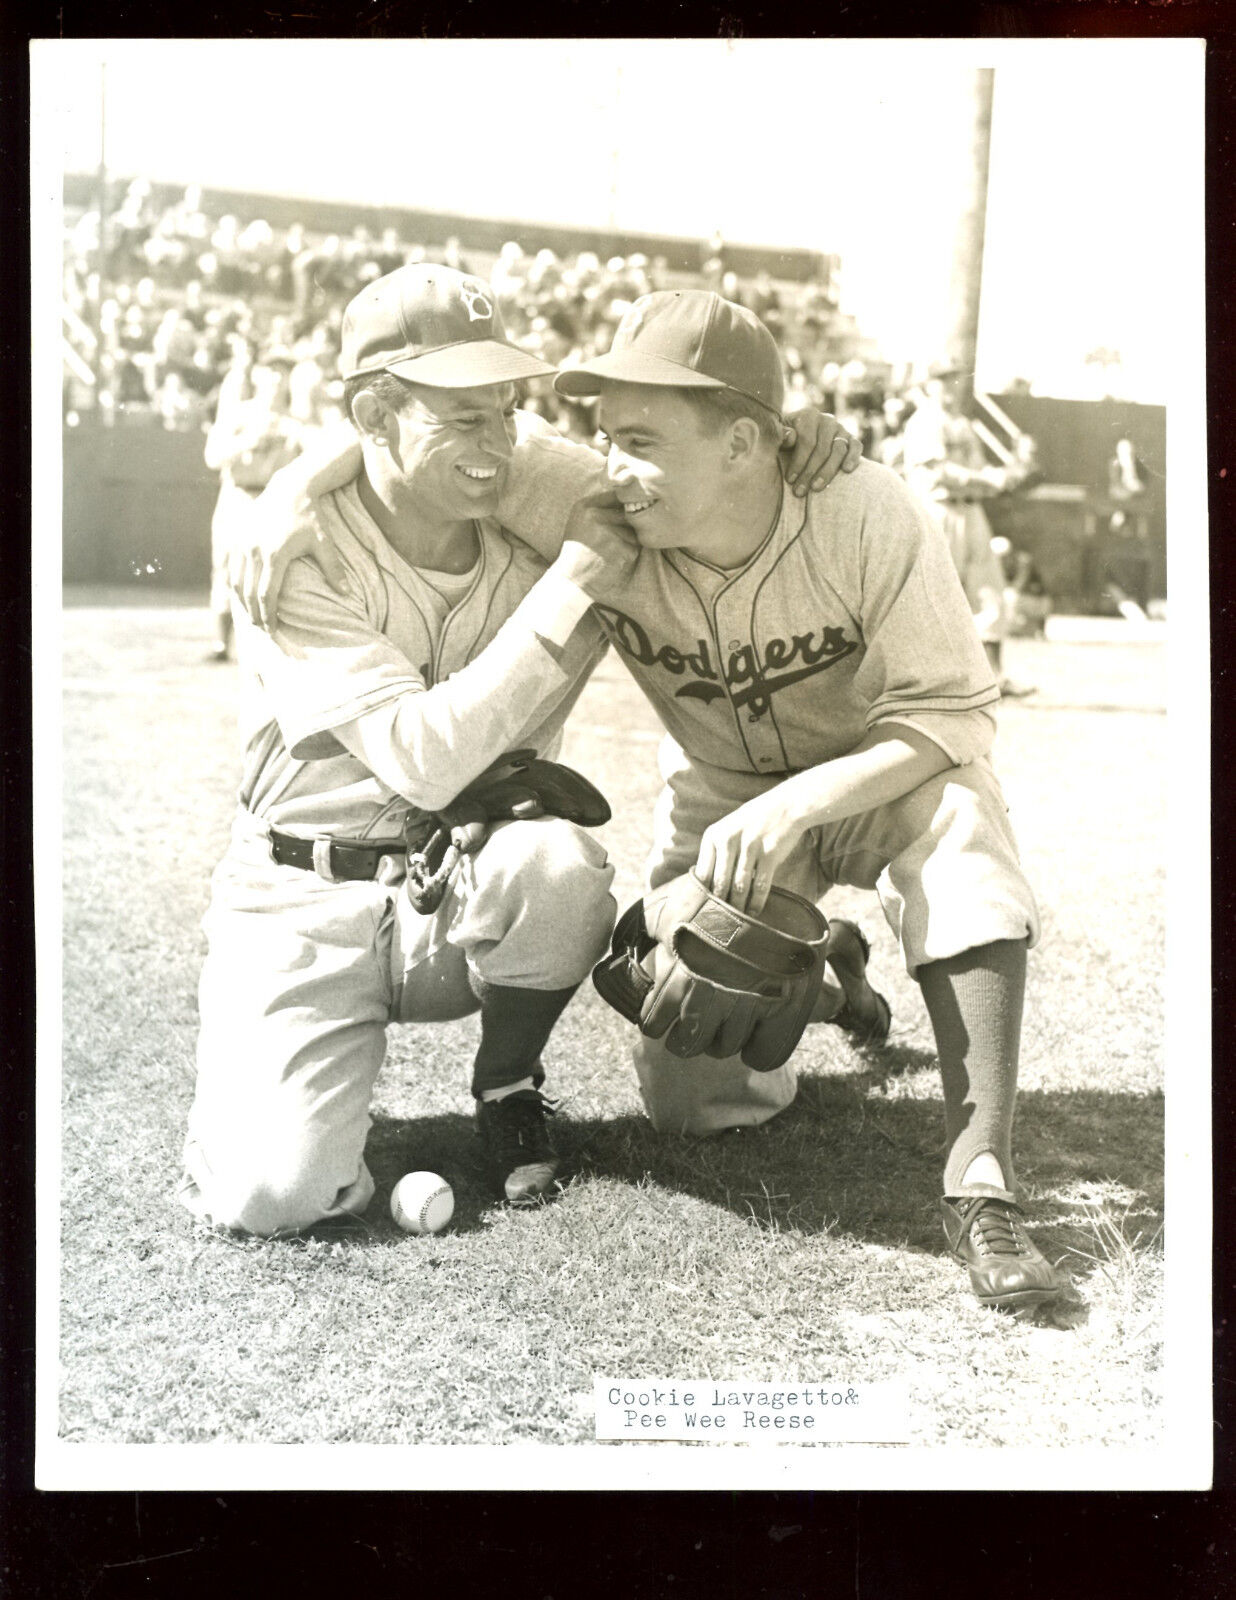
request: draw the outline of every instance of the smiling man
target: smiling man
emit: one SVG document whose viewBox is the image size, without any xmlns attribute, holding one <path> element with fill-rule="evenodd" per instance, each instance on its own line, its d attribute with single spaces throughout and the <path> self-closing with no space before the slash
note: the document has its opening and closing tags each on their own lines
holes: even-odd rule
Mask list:
<svg viewBox="0 0 1236 1600">
<path fill-rule="evenodd" d="M 366 288 L 346 310 L 341 355 L 346 404 L 361 445 L 350 480 L 320 503 L 340 569 L 333 587 L 310 560 L 291 564 L 272 634 L 238 617 L 238 648 L 246 677 L 244 770 L 231 844 L 213 880 L 201 987 L 197 1082 L 185 1153 L 184 1203 L 205 1222 L 265 1236 L 295 1231 L 324 1218 L 363 1212 L 375 1189 L 364 1159 L 370 1102 L 390 1021 L 432 1022 L 480 1011 L 481 1031 L 471 1079 L 481 1139 L 496 1192 L 515 1205 L 537 1202 L 554 1184 L 557 1163 L 546 1127 L 541 1052 L 563 1007 L 604 948 L 613 922 L 612 869 L 596 839 L 559 815 L 499 822 L 459 865 L 436 911 L 417 912 L 406 890 L 402 824 L 411 807 L 436 813 L 504 753 L 520 748 L 553 757 L 565 718 L 605 643 L 584 595 L 502 527 L 495 514 L 516 439 L 515 382 L 553 370 L 508 343 L 486 285 L 443 267 L 407 267 Z M 530 515 L 554 519 L 554 502 L 526 488 Z M 569 505 L 594 472 L 592 459 L 564 493 Z"/>
<path fill-rule="evenodd" d="M 594 600 L 594 611 L 668 730 L 647 895 L 691 869 L 716 893 L 758 913 L 775 884 L 819 901 L 834 883 L 874 889 L 932 1019 L 942 1076 L 948 1150 L 943 1179 L 945 1233 L 983 1303 L 1016 1310 L 1055 1299 L 1062 1284 L 1026 1233 L 1014 1189 L 1011 1143 L 1027 950 L 1039 925 L 989 755 L 999 694 L 944 540 L 894 473 L 868 461 L 823 494 L 800 501 L 785 494 L 777 462 L 783 375 L 773 337 L 752 313 L 709 292 L 668 290 L 640 298 L 619 328 L 610 352 L 556 378 L 565 395 L 599 395 L 600 424 L 609 441 L 608 480 L 634 541 L 615 533 L 612 506 L 599 497 L 576 508 L 563 549 L 564 571 Z M 681 1059 L 641 1036 L 634 1058 L 646 1106 L 658 1129 L 704 1133 L 765 1120 L 789 1103 L 797 1089 L 793 1063 L 761 1075 L 734 1060 Z M 865 966 L 865 951 L 852 952 L 855 975 Z"/>
</svg>

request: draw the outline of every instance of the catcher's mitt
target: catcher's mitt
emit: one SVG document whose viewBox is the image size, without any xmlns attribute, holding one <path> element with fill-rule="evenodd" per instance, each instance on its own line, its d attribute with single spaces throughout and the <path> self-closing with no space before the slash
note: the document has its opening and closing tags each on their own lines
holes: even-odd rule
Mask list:
<svg viewBox="0 0 1236 1600">
<path fill-rule="evenodd" d="M 608 822 L 612 813 L 604 796 L 585 778 L 569 766 L 537 758 L 534 750 L 518 750 L 500 758 L 462 790 L 448 806 L 435 813 L 415 809 L 408 812 L 403 826 L 407 853 L 407 883 L 411 901 L 418 912 L 431 913 L 440 905 L 460 856 L 477 852 L 487 837 L 494 822 L 556 815 L 589 828 Z"/>
<path fill-rule="evenodd" d="M 742 911 L 715 896 L 692 874 L 685 874 L 630 907 L 617 922 L 610 954 L 593 969 L 593 982 L 604 999 L 651 1038 L 662 1038 L 668 1051 L 683 1058 L 703 1053 L 718 1058 L 740 1055 L 745 1065 L 756 1071 L 772 1071 L 787 1061 L 807 1026 L 822 983 L 829 924 L 814 905 L 791 892 L 774 888 L 759 918 Z"/>
</svg>

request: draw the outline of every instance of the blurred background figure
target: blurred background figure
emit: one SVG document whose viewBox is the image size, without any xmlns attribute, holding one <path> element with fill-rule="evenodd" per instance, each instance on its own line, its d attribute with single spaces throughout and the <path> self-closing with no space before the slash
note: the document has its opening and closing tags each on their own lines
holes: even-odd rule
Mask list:
<svg viewBox="0 0 1236 1600">
<path fill-rule="evenodd" d="M 1148 483 L 1130 438 L 1119 439 L 1108 465 L 1107 495 L 1110 504 L 1099 552 L 1102 601 L 1128 620 L 1141 622 L 1147 620 L 1152 556 L 1148 536 Z"/>
<path fill-rule="evenodd" d="M 296 457 L 302 446 L 305 426 L 291 414 L 290 374 L 295 360 L 289 350 L 270 348 L 255 359 L 240 347 L 220 391 L 219 411 L 205 442 L 205 464 L 220 473 L 221 484 L 211 526 L 211 608 L 216 636 L 208 660 L 221 663 L 229 659 L 232 636 L 231 595 L 227 578 L 227 560 L 238 532 L 243 528 L 250 504 L 278 469 Z"/>
<path fill-rule="evenodd" d="M 922 398 L 902 433 L 902 472 L 943 528 L 993 671 L 1004 695 L 1016 698 L 1035 691 L 1004 676 L 1003 647 L 1008 625 L 1004 571 L 992 545 L 992 530 L 981 501 L 1017 488 L 1029 475 L 1031 456 L 1003 467 L 990 464 L 978 433 L 963 411 L 968 375 L 953 362 L 935 362 L 929 371 Z"/>
<path fill-rule="evenodd" d="M 1052 612 L 1052 600 L 1041 574 L 1030 552 L 1017 548 L 1005 535 L 992 538 L 992 549 L 1000 563 L 1004 579 L 1004 608 L 1006 637 L 1046 638 L 1046 621 Z"/>
</svg>

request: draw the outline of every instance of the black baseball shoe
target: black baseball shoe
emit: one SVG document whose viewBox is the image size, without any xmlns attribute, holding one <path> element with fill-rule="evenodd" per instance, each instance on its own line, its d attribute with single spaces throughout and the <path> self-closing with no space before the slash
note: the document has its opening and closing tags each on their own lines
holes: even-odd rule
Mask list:
<svg viewBox="0 0 1236 1600">
<path fill-rule="evenodd" d="M 866 975 L 871 946 L 858 925 L 847 920 L 833 919 L 828 924 L 829 936 L 825 958 L 840 983 L 844 998 L 842 1007 L 827 1020 L 851 1034 L 855 1043 L 862 1046 L 883 1044 L 887 1038 L 891 1025 L 891 1009 L 885 997 L 872 988 Z"/>
<path fill-rule="evenodd" d="M 520 1090 L 496 1100 L 478 1101 L 476 1113 L 478 1130 L 496 1187 L 501 1189 L 508 1203 L 514 1206 L 531 1206 L 546 1197 L 555 1184 L 559 1162 L 551 1142 L 545 1118 L 555 1113 L 555 1106 L 535 1088 Z"/>
<path fill-rule="evenodd" d="M 1018 1311 L 1043 1305 L 1058 1299 L 1066 1287 L 1059 1275 L 1026 1234 L 1022 1210 L 1013 1203 L 982 1194 L 942 1200 L 944 1233 L 954 1256 L 969 1268 L 971 1286 L 980 1303 L 1003 1310 Z"/>
</svg>

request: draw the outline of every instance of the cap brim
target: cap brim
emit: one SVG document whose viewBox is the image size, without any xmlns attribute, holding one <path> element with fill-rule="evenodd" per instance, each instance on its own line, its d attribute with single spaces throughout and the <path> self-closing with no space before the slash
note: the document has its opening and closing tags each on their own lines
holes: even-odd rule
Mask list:
<svg viewBox="0 0 1236 1600">
<path fill-rule="evenodd" d="M 409 381 L 433 387 L 463 388 L 480 387 L 551 375 L 556 371 L 555 367 L 518 348 L 496 340 L 478 340 L 463 342 L 421 355 L 387 363 L 383 369 Z"/>
<path fill-rule="evenodd" d="M 603 382 L 608 381 L 667 386 L 724 389 L 726 384 L 663 357 L 633 350 L 609 353 L 582 364 L 559 372 L 554 384 L 555 391 L 565 395 L 593 395 L 599 393 Z"/>
</svg>

